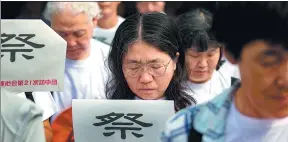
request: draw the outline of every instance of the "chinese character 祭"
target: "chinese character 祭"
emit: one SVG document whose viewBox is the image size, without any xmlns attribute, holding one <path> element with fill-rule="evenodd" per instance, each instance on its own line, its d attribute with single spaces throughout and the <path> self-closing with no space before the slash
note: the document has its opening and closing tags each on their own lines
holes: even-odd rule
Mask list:
<svg viewBox="0 0 288 142">
<path fill-rule="evenodd" d="M 16 38 L 16 34 L 10 34 L 2 33 L 1 36 L 1 52 L 10 52 L 10 60 L 11 62 L 15 62 L 16 56 L 16 52 L 31 52 L 34 50 L 32 49 L 23 49 L 23 48 L 25 45 L 26 44 L 34 48 L 41 48 L 45 46 L 44 44 L 39 44 L 28 41 L 30 39 L 36 36 L 34 35 L 36 34 L 19 34 Z M 24 43 L 21 44 L 9 43 L 5 43 L 15 37 L 14 38 Z M 26 59 L 29 60 L 34 58 L 34 56 L 31 56 L 24 54 L 21 55 Z M 1 58 L 5 55 L 1 54 Z M 12 48 L 18 48 L 16 49 L 11 49 Z M 7 48 L 8 48 L 10 49 L 6 49 Z"/>
<path fill-rule="evenodd" d="M 125 113 L 115 113 L 113 112 L 106 115 L 101 116 L 97 116 L 95 117 L 103 122 L 95 123 L 92 125 L 96 126 L 100 126 L 108 124 L 112 122 L 113 127 L 105 127 L 105 130 L 120 130 L 121 132 L 121 137 L 122 139 L 126 139 L 126 130 L 137 131 L 139 131 L 143 128 L 137 127 L 131 127 L 129 126 L 133 126 L 135 123 L 139 125 L 143 127 L 150 127 L 154 125 L 150 123 L 146 123 L 136 120 L 137 119 L 144 115 L 143 114 L 129 113 L 124 116 L 124 114 Z M 132 121 L 130 122 L 113 122 L 119 119 L 122 117 L 123 117 L 123 115 L 125 119 Z M 135 132 L 132 132 L 132 133 L 135 137 L 139 138 L 144 136 L 143 134 L 139 134 Z M 112 135 L 116 132 L 104 132 L 103 135 L 107 137 Z M 132 123 L 133 121 L 134 123 Z"/>
</svg>

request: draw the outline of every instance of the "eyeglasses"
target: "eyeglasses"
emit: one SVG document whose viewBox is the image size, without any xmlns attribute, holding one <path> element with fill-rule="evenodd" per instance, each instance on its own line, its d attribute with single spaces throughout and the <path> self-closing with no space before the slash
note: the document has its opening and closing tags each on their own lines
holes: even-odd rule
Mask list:
<svg viewBox="0 0 288 142">
<path fill-rule="evenodd" d="M 125 73 L 129 76 L 132 77 L 139 77 L 142 73 L 144 69 L 145 71 L 145 66 L 147 66 L 148 73 L 153 76 L 156 77 L 162 76 L 164 75 L 166 71 L 168 66 L 172 60 L 171 58 L 170 60 L 167 64 L 159 63 L 150 63 L 142 65 L 139 63 L 129 63 L 125 65 L 123 65 Z"/>
</svg>

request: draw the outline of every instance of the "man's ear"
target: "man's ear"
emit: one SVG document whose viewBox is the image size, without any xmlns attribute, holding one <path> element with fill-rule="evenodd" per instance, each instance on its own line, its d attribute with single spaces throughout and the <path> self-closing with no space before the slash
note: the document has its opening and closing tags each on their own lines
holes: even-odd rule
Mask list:
<svg viewBox="0 0 288 142">
<path fill-rule="evenodd" d="M 226 50 L 228 49 L 224 48 L 224 54 L 226 59 L 232 64 L 237 64 L 237 60 L 232 56 L 234 55 L 230 55 L 232 54 L 228 51 Z"/>
<path fill-rule="evenodd" d="M 97 24 L 98 17 L 94 17 L 92 20 L 93 24 L 93 28 L 94 28 L 98 25 Z"/>
</svg>

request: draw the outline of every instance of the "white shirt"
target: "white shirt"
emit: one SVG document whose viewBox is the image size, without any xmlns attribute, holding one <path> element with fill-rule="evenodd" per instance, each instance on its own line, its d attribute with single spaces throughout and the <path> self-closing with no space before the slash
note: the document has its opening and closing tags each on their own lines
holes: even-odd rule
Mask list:
<svg viewBox="0 0 288 142">
<path fill-rule="evenodd" d="M 211 79 L 208 81 L 204 83 L 198 84 L 188 81 L 187 80 L 184 84 L 184 91 L 190 95 L 196 100 L 196 104 L 201 104 L 206 102 L 212 99 L 217 95 L 219 94 L 224 90 L 230 87 L 231 85 L 231 77 L 223 74 L 222 73 L 218 71 L 214 71 Z"/>
<path fill-rule="evenodd" d="M 240 73 L 238 65 L 235 65 L 231 63 L 225 58 L 222 60 L 226 60 L 225 61 L 221 67 L 220 67 L 219 71 L 226 75 L 230 75 L 232 77 L 239 79 L 241 79 Z"/>
<path fill-rule="evenodd" d="M 231 106 L 230 111 L 228 115 L 226 128 L 225 133 L 225 142 L 288 142 L 288 116 L 284 118 L 280 119 L 258 119 L 246 116 L 240 113 L 233 102 Z"/>
<path fill-rule="evenodd" d="M 93 33 L 93 38 L 102 42 L 106 44 L 111 45 L 113 39 L 116 31 L 119 26 L 125 19 L 119 16 L 118 17 L 118 21 L 116 25 L 112 28 L 106 29 L 101 28 L 97 26 L 98 27 L 94 28 Z"/>
<path fill-rule="evenodd" d="M 72 99 L 106 99 L 105 91 L 105 87 L 108 76 L 106 63 L 106 59 L 108 55 L 109 50 L 109 46 L 96 40 L 91 39 L 90 44 L 91 48 L 91 52 L 89 57 L 84 60 L 74 60 L 66 59 L 65 65 L 64 84 L 64 92 L 54 92 L 54 98 L 58 107 L 60 108 L 60 112 L 52 117 L 52 122 L 58 114 L 72 105 Z"/>
<path fill-rule="evenodd" d="M 42 119 L 43 121 L 48 119 L 53 115 L 58 112 L 59 109 L 58 108 L 50 92 L 32 92 L 32 95 L 35 103 L 37 107 L 38 107 L 43 111 L 43 115 Z M 26 96 L 24 92 L 22 93 L 17 93 L 17 95 L 23 98 L 26 98 Z"/>
</svg>

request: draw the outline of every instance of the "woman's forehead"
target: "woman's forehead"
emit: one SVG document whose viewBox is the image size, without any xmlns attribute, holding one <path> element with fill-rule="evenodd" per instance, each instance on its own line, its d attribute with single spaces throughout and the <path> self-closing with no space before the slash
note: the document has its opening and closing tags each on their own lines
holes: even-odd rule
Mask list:
<svg viewBox="0 0 288 142">
<path fill-rule="evenodd" d="M 171 59 L 171 57 L 167 54 L 164 52 L 152 51 L 148 52 L 150 51 L 136 52 L 131 51 L 129 52 L 128 50 L 127 54 L 124 55 L 123 61 L 126 63 L 128 62 L 128 63 L 132 62 L 137 63 L 154 63 L 163 62 L 169 59 Z"/>
<path fill-rule="evenodd" d="M 150 58 L 152 59 L 146 58 L 125 58 L 123 62 L 124 63 L 128 64 L 131 63 L 141 63 L 139 64 L 146 63 L 163 63 L 164 62 L 163 58 L 159 58 L 155 57 L 157 58 Z"/>
<path fill-rule="evenodd" d="M 127 51 L 126 56 L 142 56 L 146 57 L 165 56 L 169 56 L 166 52 L 162 51 L 159 47 L 156 47 L 146 43 L 147 42 L 135 42 L 135 43 L 129 46 Z"/>
</svg>

